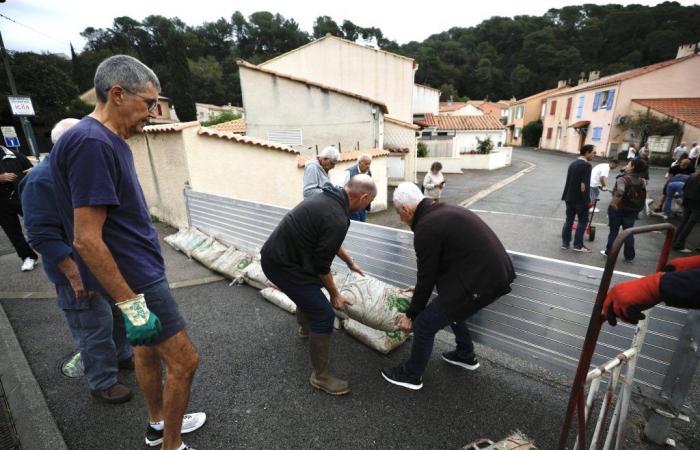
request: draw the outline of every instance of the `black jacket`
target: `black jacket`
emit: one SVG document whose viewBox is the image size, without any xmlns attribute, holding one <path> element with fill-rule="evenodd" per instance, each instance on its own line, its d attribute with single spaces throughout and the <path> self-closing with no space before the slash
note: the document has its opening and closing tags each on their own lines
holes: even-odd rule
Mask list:
<svg viewBox="0 0 700 450">
<path fill-rule="evenodd" d="M 311 284 L 322 285 L 318 275 L 328 274 L 335 256 L 343 242 L 350 224 L 348 206 L 348 198 L 344 189 L 326 183 L 320 192 L 305 199 L 288 213 L 284 217 L 265 243 L 261 251 L 262 264 L 293 283 L 303 285 Z"/>
<path fill-rule="evenodd" d="M 573 162 L 568 167 L 564 190 L 561 199 L 569 203 L 578 204 L 586 204 L 590 202 L 590 181 L 592 169 L 591 164 L 587 161 L 579 158 Z M 581 188 L 583 183 L 584 189 Z"/>
<path fill-rule="evenodd" d="M 697 175 L 691 175 L 685 183 L 683 190 L 683 206 L 690 209 L 695 210 L 700 210 L 700 175 L 696 174 Z"/>
<path fill-rule="evenodd" d="M 25 155 L 20 152 L 0 146 L 0 173 L 14 173 L 18 178 L 13 182 L 0 182 L 0 200 L 19 202 L 19 184 L 25 175 L 25 171 L 33 167 L 31 163 Z"/>
<path fill-rule="evenodd" d="M 685 308 L 700 309 L 700 268 L 682 271 L 665 273 L 661 278 L 660 285 L 660 297 L 667 305 L 680 308 Z"/>
<path fill-rule="evenodd" d="M 456 321 L 465 319 L 473 310 L 469 302 L 478 301 L 484 306 L 511 291 L 510 285 L 515 278 L 515 273 L 510 259 L 498 237 L 476 214 L 462 207 L 440 203 L 434 204 L 427 199 L 419 203 L 413 219 L 414 243 L 417 259 L 418 275 L 412 303 L 406 314 L 413 319 L 424 309 L 435 285 L 442 303 L 447 309 L 450 318 Z"/>
</svg>

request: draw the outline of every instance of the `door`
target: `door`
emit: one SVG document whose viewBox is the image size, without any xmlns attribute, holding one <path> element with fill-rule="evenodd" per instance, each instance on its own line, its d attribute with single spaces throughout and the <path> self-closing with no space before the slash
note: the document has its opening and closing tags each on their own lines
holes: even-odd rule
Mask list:
<svg viewBox="0 0 700 450">
<path fill-rule="evenodd" d="M 561 146 L 561 138 L 562 128 L 558 126 L 557 130 L 555 148 L 557 149 L 561 149 L 560 144 Z"/>
</svg>

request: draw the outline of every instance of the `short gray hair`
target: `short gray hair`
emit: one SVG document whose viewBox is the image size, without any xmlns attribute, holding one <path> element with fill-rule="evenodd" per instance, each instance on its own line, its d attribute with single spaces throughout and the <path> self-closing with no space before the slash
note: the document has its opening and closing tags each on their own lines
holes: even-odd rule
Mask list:
<svg viewBox="0 0 700 450">
<path fill-rule="evenodd" d="M 51 139 L 52 143 L 56 143 L 63 133 L 76 124 L 81 121 L 79 119 L 71 118 L 66 118 L 56 123 L 51 132 Z"/>
<path fill-rule="evenodd" d="M 150 81 L 160 93 L 161 87 L 158 78 L 152 70 L 136 58 L 126 55 L 116 55 L 103 60 L 97 68 L 94 79 L 94 85 L 98 102 L 107 103 L 107 93 L 114 85 L 118 85 L 131 92 L 135 93 L 142 92 Z"/>
<path fill-rule="evenodd" d="M 371 164 L 372 158 L 372 157 L 366 154 L 362 154 L 357 158 L 357 162 L 359 163 L 363 161 L 369 161 Z"/>
<path fill-rule="evenodd" d="M 339 158 L 339 151 L 333 146 L 328 146 L 323 149 L 319 155 L 319 157 L 328 159 L 332 161 L 337 162 Z"/>
<path fill-rule="evenodd" d="M 411 207 L 417 206 L 425 197 L 418 187 L 414 183 L 408 182 L 403 182 L 398 185 L 393 194 L 393 201 L 394 207 L 398 208 L 404 205 Z"/>
<path fill-rule="evenodd" d="M 369 175 L 363 174 L 359 174 L 352 178 L 349 182 L 347 186 L 350 191 L 355 191 L 364 193 L 368 193 L 373 196 L 377 194 L 377 187 L 375 182 Z"/>
</svg>

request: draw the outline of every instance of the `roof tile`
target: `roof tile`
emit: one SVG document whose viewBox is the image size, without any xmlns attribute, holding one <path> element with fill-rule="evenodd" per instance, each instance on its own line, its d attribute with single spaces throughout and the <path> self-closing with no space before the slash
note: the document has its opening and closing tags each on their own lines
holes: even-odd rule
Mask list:
<svg viewBox="0 0 700 450">
<path fill-rule="evenodd" d="M 344 152 L 340 152 L 338 162 L 342 162 L 355 161 L 359 156 L 363 155 L 367 155 L 373 158 L 377 157 L 386 156 L 390 154 L 390 152 L 386 150 L 382 149 L 367 149 L 365 150 L 356 150 Z M 306 163 L 313 158 L 302 155 L 298 156 L 298 167 L 305 167 Z"/>
<path fill-rule="evenodd" d="M 246 123 L 244 118 L 235 119 L 230 121 L 224 122 L 214 125 L 210 127 L 216 129 L 220 131 L 228 131 L 239 134 L 246 134 Z"/>
<path fill-rule="evenodd" d="M 501 130 L 505 129 L 504 125 L 497 119 L 491 115 L 473 116 L 436 116 L 430 113 L 425 113 L 425 119 L 419 122 L 429 127 L 435 127 L 440 130 Z"/>
<path fill-rule="evenodd" d="M 666 99 L 633 99 L 632 101 L 636 103 L 650 108 L 673 118 L 687 123 L 696 127 L 700 128 L 700 98 L 670 98 Z"/>
<path fill-rule="evenodd" d="M 201 127 L 198 131 L 198 135 L 201 135 L 231 140 L 241 143 L 253 145 L 271 149 L 278 150 L 298 155 L 300 152 L 290 147 L 282 145 L 269 141 L 245 136 L 228 131 L 223 131 L 212 128 L 205 127 Z"/>
</svg>

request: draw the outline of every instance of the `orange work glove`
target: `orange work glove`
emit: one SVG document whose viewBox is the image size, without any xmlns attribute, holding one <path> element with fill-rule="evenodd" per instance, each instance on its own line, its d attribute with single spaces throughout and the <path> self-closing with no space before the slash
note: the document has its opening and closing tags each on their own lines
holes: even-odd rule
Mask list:
<svg viewBox="0 0 700 450">
<path fill-rule="evenodd" d="M 609 291 L 604 302 L 602 313 L 607 319 L 611 326 L 617 325 L 617 317 L 628 323 L 636 324 L 647 316 L 641 312 L 652 307 L 660 302 L 660 290 L 659 286 L 661 277 L 664 275 L 661 271 L 657 273 L 637 279 L 619 283 L 614 286 Z"/>
</svg>

